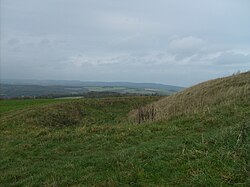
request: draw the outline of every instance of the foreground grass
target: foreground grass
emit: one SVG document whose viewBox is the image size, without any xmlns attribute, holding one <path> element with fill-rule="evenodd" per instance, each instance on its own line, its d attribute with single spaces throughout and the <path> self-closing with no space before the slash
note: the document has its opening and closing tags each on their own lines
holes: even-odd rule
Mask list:
<svg viewBox="0 0 250 187">
<path fill-rule="evenodd" d="M 79 125 L 56 127 L 36 123 L 37 111 L 45 118 L 47 114 L 45 106 L 24 110 L 22 115 L 12 117 L 8 115 L 1 117 L 0 136 L 1 145 L 0 150 L 0 186 L 7 186 L 11 185 L 18 186 L 22 185 L 29 186 L 66 186 L 73 185 L 120 186 L 124 185 L 139 186 L 169 185 L 194 186 L 225 186 L 230 185 L 247 186 L 247 174 L 249 142 L 250 104 L 245 102 L 238 102 L 231 106 L 224 106 L 211 111 L 190 116 L 175 117 L 170 120 L 148 123 L 141 125 L 130 124 L 126 116 L 129 111 L 139 105 L 144 105 L 158 99 L 149 97 L 93 99 L 74 101 L 80 104 L 86 112 Z M 58 104 L 50 104 L 49 108 L 54 107 L 59 111 Z"/>
</svg>

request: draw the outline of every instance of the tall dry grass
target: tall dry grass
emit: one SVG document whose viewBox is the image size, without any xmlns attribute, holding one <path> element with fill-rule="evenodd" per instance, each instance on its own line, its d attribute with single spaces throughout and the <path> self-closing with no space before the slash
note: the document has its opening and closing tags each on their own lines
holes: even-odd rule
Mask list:
<svg viewBox="0 0 250 187">
<path fill-rule="evenodd" d="M 163 119 L 168 119 L 177 116 L 187 114 L 192 114 L 203 111 L 209 111 L 213 108 L 218 106 L 227 105 L 231 105 L 238 101 L 242 101 L 248 103 L 250 102 L 250 72 L 238 74 L 223 78 L 212 80 L 193 86 L 173 95 L 166 97 L 154 103 L 155 108 L 156 112 L 155 117 L 156 120 Z M 139 111 L 140 110 L 134 110 L 130 112 L 129 117 L 135 121 L 138 121 Z M 147 111 L 146 109 L 148 106 L 143 109 Z"/>
</svg>

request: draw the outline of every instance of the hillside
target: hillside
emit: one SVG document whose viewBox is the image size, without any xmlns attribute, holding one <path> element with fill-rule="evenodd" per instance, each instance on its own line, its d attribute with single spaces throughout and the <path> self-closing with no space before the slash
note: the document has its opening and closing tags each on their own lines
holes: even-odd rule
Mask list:
<svg viewBox="0 0 250 187">
<path fill-rule="evenodd" d="M 212 80 L 193 86 L 173 95 L 164 98 L 152 104 L 156 112 L 155 113 L 154 119 L 158 120 L 161 119 L 167 119 L 171 118 L 175 116 L 184 115 L 189 115 L 201 112 L 208 113 L 215 108 L 222 106 L 229 106 L 234 107 L 235 103 L 240 101 L 241 102 L 249 103 L 250 97 L 250 72 L 240 74 L 231 76 Z M 131 112 L 130 116 L 138 121 L 138 110 L 136 110 Z M 147 113 L 150 108 L 150 106 L 144 108 L 141 112 Z"/>
<path fill-rule="evenodd" d="M 233 185 L 242 186 L 249 186 L 249 171 L 250 113 L 249 72 L 229 77 L 209 81 L 187 89 L 175 95 L 166 97 L 117 97 L 93 99 L 84 99 L 10 100 L 0 100 L 0 140 L 1 144 L 0 151 L 0 186 L 229 186 Z M 138 108 L 146 109 L 154 105 L 156 109 L 156 116 L 158 120 L 146 122 L 139 125 L 131 121 L 128 115 L 133 116 Z"/>
</svg>

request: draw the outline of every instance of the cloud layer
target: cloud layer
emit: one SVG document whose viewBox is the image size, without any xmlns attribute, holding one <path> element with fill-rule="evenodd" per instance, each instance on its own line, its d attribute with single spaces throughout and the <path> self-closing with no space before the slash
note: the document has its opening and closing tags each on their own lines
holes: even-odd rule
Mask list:
<svg viewBox="0 0 250 187">
<path fill-rule="evenodd" d="M 147 1 L 137 0 L 120 1 L 114 0 L 103 1 L 99 0 L 74 0 L 70 1 L 62 0 L 1 0 L 1 78 L 52 79 L 68 79 L 114 81 L 155 82 L 188 86 L 212 78 L 228 75 L 239 70 L 245 71 L 250 69 L 250 30 L 249 13 L 250 3 L 246 0 L 207 0 L 203 1 L 195 0 L 186 1 L 174 0 L 151 0 Z"/>
</svg>

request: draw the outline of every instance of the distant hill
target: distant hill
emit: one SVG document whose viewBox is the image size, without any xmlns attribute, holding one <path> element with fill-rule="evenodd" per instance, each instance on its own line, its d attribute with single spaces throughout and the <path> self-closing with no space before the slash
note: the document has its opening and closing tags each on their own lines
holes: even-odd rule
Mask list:
<svg viewBox="0 0 250 187">
<path fill-rule="evenodd" d="M 250 72 L 240 74 L 208 81 L 194 86 L 184 90 L 180 92 L 164 98 L 154 103 L 153 104 L 155 108 L 156 112 L 155 117 L 157 119 L 168 119 L 175 116 L 183 115 L 188 114 L 192 114 L 203 111 L 204 112 L 208 112 L 214 108 L 221 106 L 228 106 L 232 105 L 237 101 L 247 102 L 250 98 Z M 130 116 L 133 118 L 138 118 L 138 110 L 131 112 Z M 148 108 L 146 106 L 141 112 L 147 113 Z"/>
<path fill-rule="evenodd" d="M 32 80 L 6 79 L 2 79 L 1 82 L 3 84 L 23 85 L 32 85 L 51 86 L 72 86 L 95 87 L 95 86 L 102 87 L 122 87 L 135 88 L 164 89 L 172 91 L 179 91 L 184 89 L 184 87 L 169 85 L 154 83 L 142 83 L 122 82 L 98 82 L 92 81 L 94 82 L 88 81 L 84 82 L 86 81 L 66 80 Z"/>
<path fill-rule="evenodd" d="M 123 94 L 149 95 L 157 94 L 158 95 L 170 95 L 185 88 L 169 85 L 150 83 L 141 83 L 119 82 L 89 82 L 61 80 L 29 80 L 7 79 L 1 80 L 0 98 L 27 97 L 32 97 L 52 95 L 58 96 L 61 95 L 83 95 L 89 92 L 111 92 Z"/>
<path fill-rule="evenodd" d="M 65 96 L 81 94 L 88 92 L 88 90 L 84 88 L 69 87 L 61 86 L 51 86 L 31 85 L 25 85 L 5 84 L 1 84 L 0 87 L 0 98 L 11 98 L 30 97 L 50 96 L 52 96 L 56 97 L 57 96 L 61 96 L 65 95 Z"/>
</svg>

